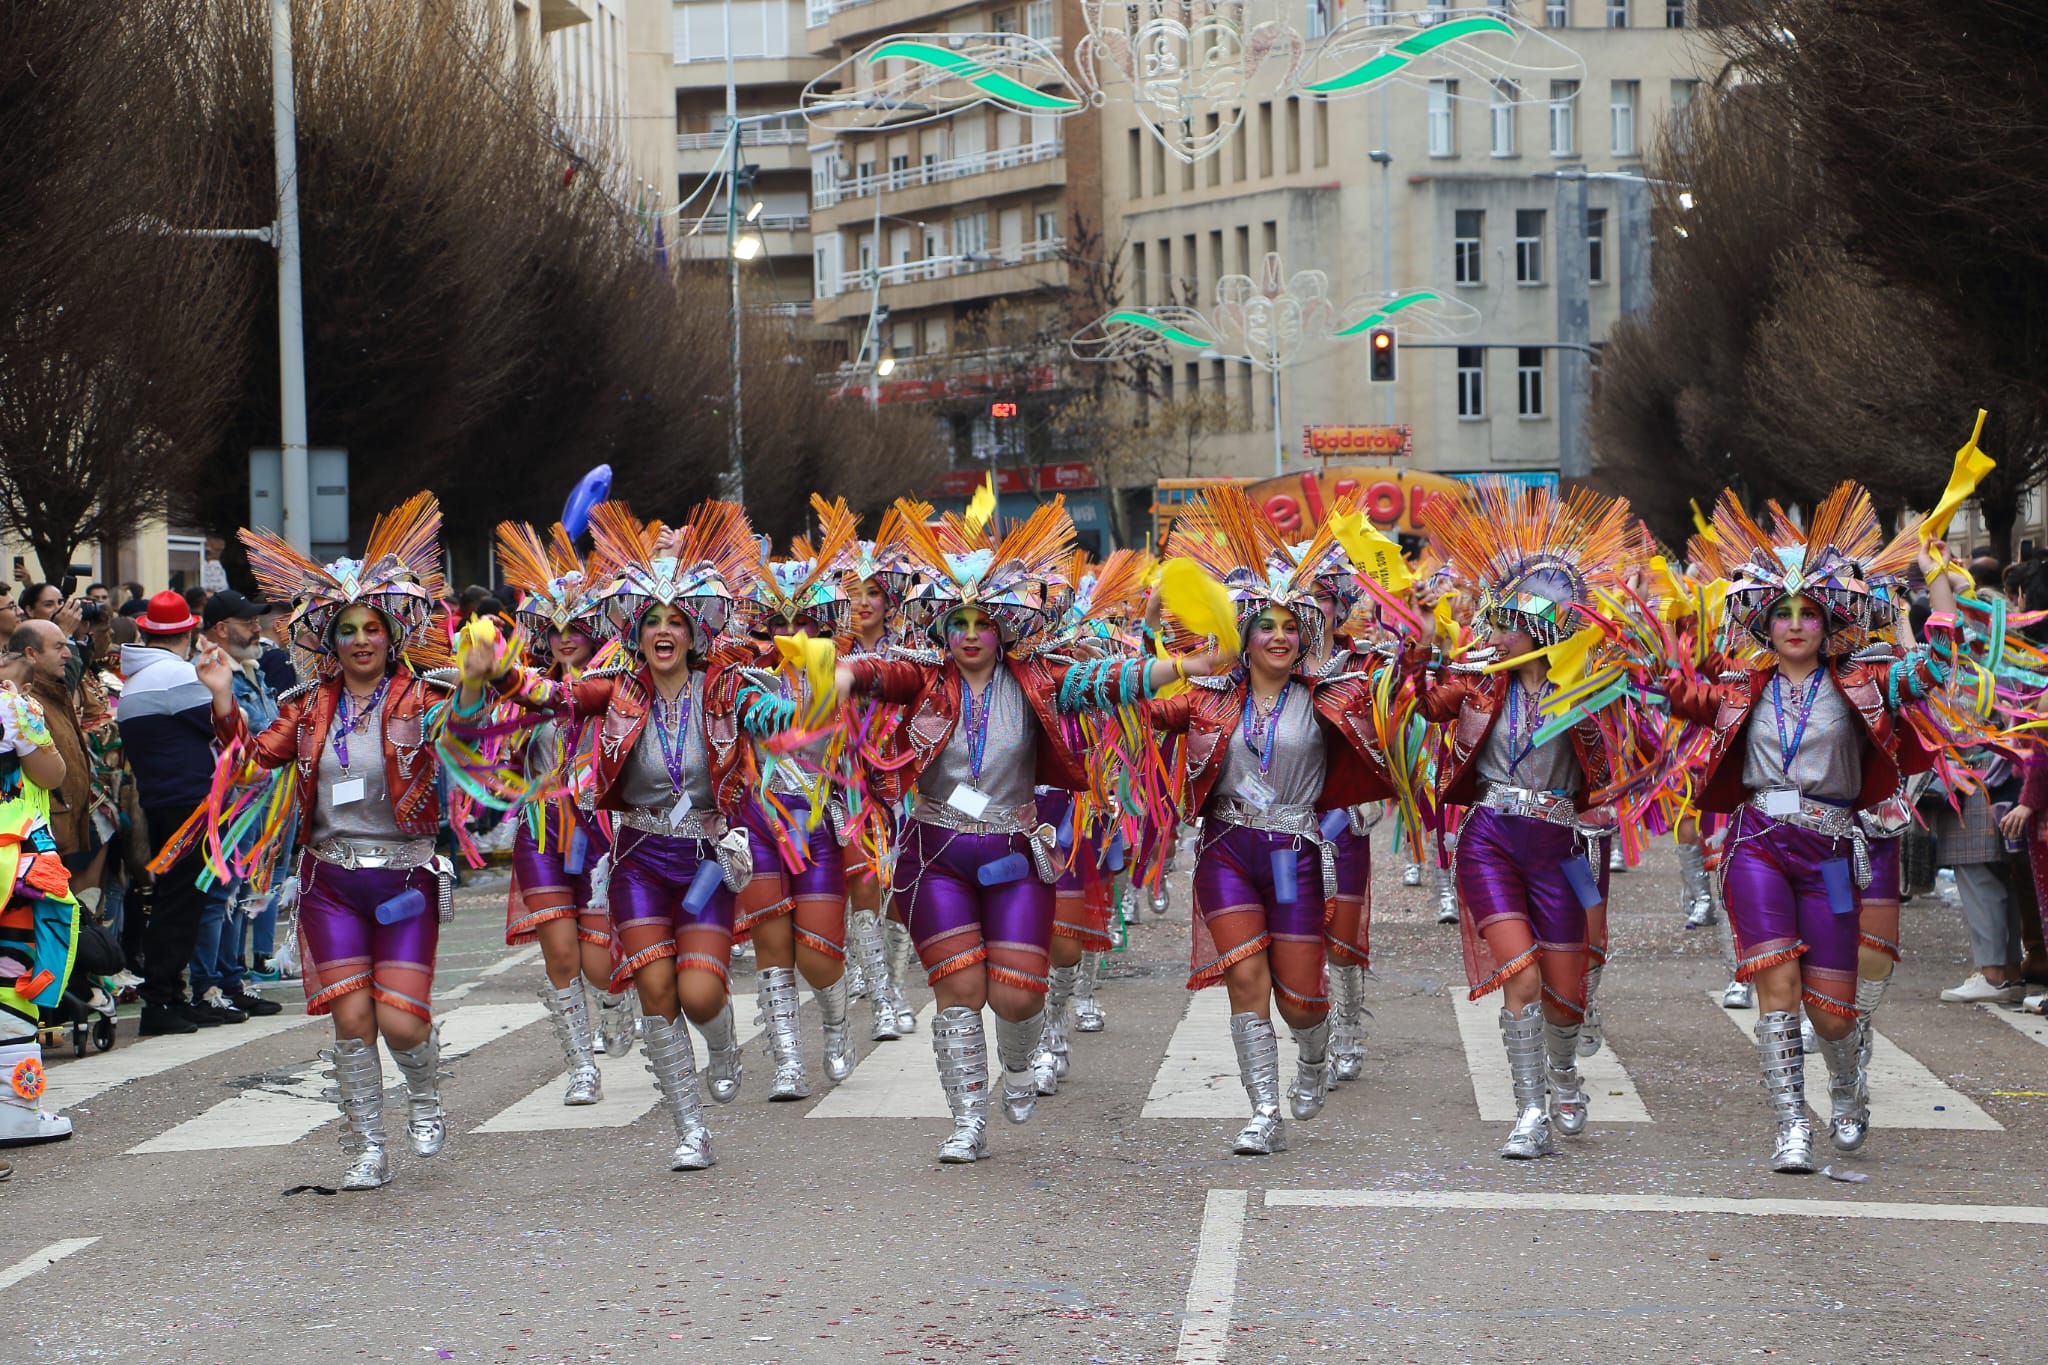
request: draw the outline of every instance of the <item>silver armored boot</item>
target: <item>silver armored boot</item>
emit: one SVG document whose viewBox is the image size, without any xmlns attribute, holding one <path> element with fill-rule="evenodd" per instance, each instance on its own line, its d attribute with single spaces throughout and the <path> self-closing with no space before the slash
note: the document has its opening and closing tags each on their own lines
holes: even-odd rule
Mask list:
<svg viewBox="0 0 2048 1365">
<path fill-rule="evenodd" d="M 828 986 L 814 989 L 814 996 L 819 1006 L 823 1022 L 824 1066 L 827 1077 L 835 1083 L 843 1081 L 852 1074 L 858 1061 L 858 1053 L 851 1040 L 848 1019 L 848 983 L 843 973 L 839 980 Z"/>
<path fill-rule="evenodd" d="M 1076 966 L 1056 967 L 1050 969 L 1048 994 L 1043 1013 L 1044 1024 L 1038 1048 L 1031 1059 L 1038 1095 L 1046 1096 L 1056 1095 L 1059 1081 L 1068 1074 L 1070 1067 L 1070 1044 L 1067 1032 L 1067 1011 L 1078 973 Z"/>
<path fill-rule="evenodd" d="M 1730 979 L 1723 992 L 1721 1003 L 1725 1009 L 1749 1009 L 1755 1004 L 1754 990 L 1751 984 L 1737 979 L 1737 958 L 1732 928 L 1732 917 L 1724 913 L 1718 917 L 1718 928 L 1724 964 Z"/>
<path fill-rule="evenodd" d="M 1555 1153 L 1547 1103 L 1545 1027 L 1540 1002 L 1532 1002 L 1516 1014 L 1502 1008 L 1499 1023 L 1510 1068 L 1513 1094 L 1518 1116 L 1500 1156 L 1511 1159 L 1532 1159 Z"/>
<path fill-rule="evenodd" d="M 849 900 L 845 908 L 846 940 L 845 973 L 849 1003 L 867 998 L 869 993 L 865 949 L 865 933 L 873 926 L 861 923 L 865 912 L 854 909 Z"/>
<path fill-rule="evenodd" d="M 917 963 L 917 956 L 907 927 L 889 917 L 882 921 L 887 950 L 888 982 L 890 997 L 894 1007 L 899 1036 L 907 1037 L 916 1031 L 916 1013 L 911 1007 L 903 987 L 903 982 L 912 964 Z"/>
<path fill-rule="evenodd" d="M 1882 978 L 1858 978 L 1855 1000 L 1858 1015 L 1858 1027 L 1856 1033 L 1859 1045 L 1858 1064 L 1867 1100 L 1868 1079 L 1875 1034 L 1874 1015 L 1888 990 L 1892 978 L 1889 974 Z"/>
<path fill-rule="evenodd" d="M 1286 1150 L 1286 1138 L 1280 1106 L 1277 1032 L 1271 1023 L 1252 1012 L 1233 1014 L 1229 1025 L 1242 1080 L 1253 1110 L 1251 1119 L 1233 1140 L 1233 1153 L 1240 1155 L 1269 1155 Z"/>
<path fill-rule="evenodd" d="M 569 1068 L 569 1079 L 563 1100 L 564 1106 L 583 1106 L 599 1103 L 602 1098 L 601 1074 L 595 1062 L 590 1010 L 583 981 L 579 975 L 569 986 L 558 988 L 544 982 L 539 991 L 539 997 L 548 1010 Z"/>
<path fill-rule="evenodd" d="M 1544 1034 L 1549 1063 L 1548 1080 L 1555 1129 L 1565 1137 L 1574 1137 L 1583 1132 L 1589 1117 L 1590 1100 L 1577 1067 L 1581 1036 L 1581 1024 L 1560 1025 L 1545 1019 Z"/>
<path fill-rule="evenodd" d="M 412 1049 L 390 1049 L 406 1085 L 409 1108 L 407 1135 L 412 1151 L 421 1158 L 433 1157 L 443 1149 L 446 1134 L 445 1115 L 441 1103 L 439 1082 L 445 1074 L 439 1070 L 440 1049 L 437 1024 L 431 1026 L 427 1038 Z"/>
<path fill-rule="evenodd" d="M 1103 955 L 1098 953 L 1084 951 L 1078 967 L 1078 974 L 1072 998 L 1074 1028 L 1079 1032 L 1094 1033 L 1103 1031 L 1106 1025 L 1106 1016 L 1095 994 Z"/>
<path fill-rule="evenodd" d="M 987 1133 L 988 1072 L 986 1040 L 981 1012 L 956 1005 L 937 1012 L 932 1024 L 932 1043 L 941 1084 L 954 1124 L 954 1132 L 942 1143 L 938 1157 L 942 1164 L 969 1164 L 988 1156 Z"/>
<path fill-rule="evenodd" d="M 1438 900 L 1437 922 L 1441 925 L 1452 925 L 1458 923 L 1459 915 L 1454 869 L 1440 866 L 1433 869 Z"/>
<path fill-rule="evenodd" d="M 698 1089 L 693 1047 L 681 1015 L 673 1022 L 652 1014 L 644 1019 L 645 1062 L 677 1131 L 679 1141 L 671 1155 L 670 1170 L 703 1170 L 716 1163 Z"/>
<path fill-rule="evenodd" d="M 766 1033 L 769 1049 L 776 1068 L 768 1099 L 772 1102 L 801 1100 L 810 1096 L 805 1076 L 798 1022 L 799 1001 L 794 968 L 768 967 L 760 970 L 761 994 L 767 1017 Z"/>
<path fill-rule="evenodd" d="M 1770 1165 L 1775 1172 L 1805 1174 L 1814 1171 L 1813 1137 L 1804 1097 L 1804 1055 L 1799 1018 L 1791 1012 L 1775 1011 L 1762 1014 L 1755 1028 L 1763 1082 L 1771 1101 L 1776 1122 L 1776 1138 Z"/>
<path fill-rule="evenodd" d="M 1330 1086 L 1359 1079 L 1362 1073 L 1363 1049 L 1367 1034 L 1366 1022 L 1372 1017 L 1363 1004 L 1363 969 L 1355 965 L 1334 965 L 1329 968 L 1329 991 L 1331 1003 L 1330 1066 Z"/>
<path fill-rule="evenodd" d="M 898 1040 L 902 1035 L 897 1020 L 896 1006 L 882 930 L 874 913 L 862 911 L 850 915 L 849 922 L 854 952 L 849 955 L 849 971 L 858 963 L 862 976 L 868 984 L 867 993 L 872 1013 L 871 1041 Z M 849 1000 L 854 997 L 849 987 Z"/>
<path fill-rule="evenodd" d="M 1836 1150 L 1853 1153 L 1864 1146 L 1869 1133 L 1869 1114 L 1867 1088 L 1859 1054 L 1861 1049 L 1860 1028 L 1854 1028 L 1840 1040 L 1816 1039 L 1816 1049 L 1826 1063 L 1830 1085 L 1830 1121 L 1831 1139 Z"/>
<path fill-rule="evenodd" d="M 1148 907 L 1151 919 L 1155 921 L 1164 919 L 1170 911 L 1171 903 L 1163 875 L 1157 885 L 1148 891 Z"/>
<path fill-rule="evenodd" d="M 1681 907 L 1686 913 L 1685 927 L 1689 930 L 1705 927 L 1714 921 L 1714 902 L 1709 886 L 1702 846 L 1696 843 L 1679 843 L 1678 849 L 1681 877 Z"/>
<path fill-rule="evenodd" d="M 374 1042 L 357 1039 L 337 1039 L 331 1049 L 323 1050 L 321 1057 L 332 1064 L 336 1086 L 333 1095 L 343 1117 L 339 1146 L 351 1159 L 340 1188 L 347 1190 L 373 1189 L 388 1183 L 390 1176 L 382 1117 L 383 1077 L 379 1052 Z"/>
<path fill-rule="evenodd" d="M 1604 1044 L 1603 1022 L 1597 997 L 1605 966 L 1604 961 L 1597 961 L 1588 967 L 1586 977 L 1586 1007 L 1577 1045 L 1578 1055 L 1588 1057 L 1597 1053 Z"/>
<path fill-rule="evenodd" d="M 1401 878 L 1402 885 L 1406 887 L 1420 887 L 1422 883 L 1423 866 L 1418 862 L 1405 862 L 1403 867 Z"/>
<path fill-rule="evenodd" d="M 1304 1121 L 1318 1117 L 1325 1104 L 1329 1083 L 1328 1045 L 1331 1034 L 1331 1024 L 1327 1016 L 1310 1028 L 1291 1028 L 1297 1049 L 1297 1068 L 1294 1082 L 1289 1091 L 1290 1110 L 1295 1119 Z"/>
<path fill-rule="evenodd" d="M 626 991 L 605 994 L 598 1008 L 598 1032 L 604 1055 L 622 1058 L 630 1053 L 636 1043 L 640 1014 L 637 992 L 629 987 Z"/>
<path fill-rule="evenodd" d="M 1006 1118 L 1012 1123 L 1023 1124 L 1031 1117 L 1038 1094 L 1032 1062 L 1032 1057 L 1043 1032 L 1043 1009 L 1022 1022 L 996 1018 L 997 1051 L 1003 1074 L 1003 1106 Z"/>
<path fill-rule="evenodd" d="M 738 1097 L 742 1078 L 742 1049 L 737 1040 L 731 1001 L 729 996 L 719 1014 L 707 1023 L 696 1026 L 707 1041 L 707 1056 L 705 1070 L 705 1091 L 714 1103 L 729 1104 Z M 677 1027 L 684 1027 L 679 1021 Z"/>
</svg>

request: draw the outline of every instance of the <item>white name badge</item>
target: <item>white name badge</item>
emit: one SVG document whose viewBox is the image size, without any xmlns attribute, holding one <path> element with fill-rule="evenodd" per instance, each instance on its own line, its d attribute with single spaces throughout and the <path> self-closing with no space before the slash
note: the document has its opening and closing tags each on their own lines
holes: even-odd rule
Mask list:
<svg viewBox="0 0 2048 1365">
<path fill-rule="evenodd" d="M 1257 775 L 1244 777 L 1237 785 L 1238 795 L 1255 809 L 1263 813 L 1269 810 L 1277 798 L 1277 791 Z"/>
<path fill-rule="evenodd" d="M 358 803 L 366 798 L 366 779 L 359 777 L 336 781 L 331 790 L 332 806 L 340 807 Z"/>
<path fill-rule="evenodd" d="M 954 786 L 946 802 L 971 820 L 979 820 L 987 809 L 992 799 L 989 795 L 965 783 Z"/>
<path fill-rule="evenodd" d="M 686 791 L 681 793 L 668 815 L 668 821 L 673 829 L 677 828 L 690 814 L 693 806 L 691 795 Z"/>
<path fill-rule="evenodd" d="M 1775 817 L 1797 816 L 1801 809 L 1801 799 L 1798 791 L 1791 789 L 1773 789 L 1764 793 L 1764 809 L 1766 814 Z"/>
</svg>

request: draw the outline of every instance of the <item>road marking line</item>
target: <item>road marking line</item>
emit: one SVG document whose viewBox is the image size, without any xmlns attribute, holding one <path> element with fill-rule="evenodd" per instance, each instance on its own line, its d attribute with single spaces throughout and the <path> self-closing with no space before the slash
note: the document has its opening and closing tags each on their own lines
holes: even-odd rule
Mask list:
<svg viewBox="0 0 2048 1365">
<path fill-rule="evenodd" d="M 1249 1194 L 1243 1189 L 1210 1189 L 1207 1194 L 1201 1232 L 1185 1302 L 1182 1325 L 1175 1358 L 1176 1365 L 1220 1365 L 1227 1357 L 1235 1293 L 1235 1287 Z"/>
<path fill-rule="evenodd" d="M 1475 1002 L 1454 985 L 1452 999 L 1480 1119 L 1491 1122 L 1515 1122 L 1518 1111 L 1513 1097 L 1512 1078 L 1498 1028 L 1500 1001 L 1491 994 Z M 1625 1072 L 1610 1041 L 1599 1053 L 1577 1060 L 1584 1088 L 1591 1100 L 1592 1123 L 1654 1123 L 1629 1075 Z"/>
<path fill-rule="evenodd" d="M 1679 1215 L 1700 1214 L 2006 1224 L 2048 1226 L 2048 1207 L 1773 1198 L 1732 1198 L 1532 1192 L 1437 1192 L 1303 1189 L 1267 1191 L 1267 1207 L 1413 1209 L 1422 1210 L 1666 1214 Z"/>
<path fill-rule="evenodd" d="M 2048 1017 L 2010 1009 L 1990 1002 L 1979 1002 L 1979 1007 L 2036 1043 L 2048 1048 Z"/>
<path fill-rule="evenodd" d="M 340 1117 L 335 1105 L 323 1097 L 331 1083 L 325 1064 L 318 1061 L 298 1069 L 278 1085 L 248 1090 L 128 1150 L 131 1155 L 289 1145 Z M 449 1062 L 543 1018 L 546 1010 L 538 1002 L 467 1006 L 440 1017 L 443 1062 Z M 395 1063 L 387 1061 L 384 1071 L 390 1089 L 401 1085 Z M 387 1115 L 387 1133 L 394 1129 Z"/>
<path fill-rule="evenodd" d="M 929 1041 L 932 1022 L 939 1008 L 934 1000 L 917 1012 L 918 1031 L 894 1043 L 870 1045 L 853 1074 L 826 1094 L 805 1116 L 810 1119 L 886 1118 L 901 1119 L 950 1118 Z M 982 1013 L 993 1092 L 1000 1084 L 1000 1063 L 996 1053 L 994 1015 L 985 1009 Z"/>
<path fill-rule="evenodd" d="M 81 1251 L 97 1242 L 100 1238 L 96 1236 L 61 1240 L 44 1247 L 18 1262 L 0 1271 L 0 1290 L 7 1289 L 54 1263 Z"/>
<path fill-rule="evenodd" d="M 189 1034 L 124 1040 L 112 1051 L 50 1065 L 43 1100 L 45 1108 L 55 1113 L 83 1103 L 113 1088 L 135 1080 L 144 1079 L 309 1023 L 314 1016 L 281 1014 Z"/>
<path fill-rule="evenodd" d="M 441 993 L 435 1003 L 445 1006 L 464 999 L 487 979 L 495 977 L 521 965 L 538 959 L 541 953 L 541 947 L 537 943 L 520 948 L 481 969 L 475 977 Z"/>
<path fill-rule="evenodd" d="M 1871 1126 L 1878 1128 L 1966 1131 L 2005 1131 L 2002 1125 L 1965 1095 L 1944 1083 L 1931 1071 L 1881 1033 L 1875 1033 L 1869 1076 Z M 1824 1116 L 1828 1102 L 1828 1078 L 1824 1060 L 1810 1055 L 1806 1059 L 1806 1091 L 1809 1107 Z M 1753 1043 L 1757 1009 L 1725 1009 L 1719 990 L 1706 992 L 1716 1011 L 1725 1014 L 1740 1033 Z"/>
<path fill-rule="evenodd" d="M 599 1058 L 605 1097 L 600 1104 L 570 1107 L 560 1103 L 570 1075 L 566 1070 L 470 1131 L 491 1133 L 623 1128 L 631 1125 L 657 1105 L 660 1095 L 638 1049 L 623 1058 Z M 758 1024 L 735 1029 L 742 1049 L 763 1031 Z M 707 1047 L 697 1046 L 700 1092 L 709 1108 L 716 1112 L 703 1088 L 702 1066 Z M 748 1095 L 743 1072 L 742 1101 Z"/>
<path fill-rule="evenodd" d="M 1190 993 L 1185 1014 L 1170 1040 L 1141 1113 L 1142 1118 L 1247 1119 L 1251 1108 L 1243 1088 L 1229 1026 L 1230 1014 L 1227 992 L 1218 987 Z M 1279 1071 L 1284 1084 L 1291 1082 L 1299 1055 L 1289 1030 L 1279 1027 Z"/>
</svg>

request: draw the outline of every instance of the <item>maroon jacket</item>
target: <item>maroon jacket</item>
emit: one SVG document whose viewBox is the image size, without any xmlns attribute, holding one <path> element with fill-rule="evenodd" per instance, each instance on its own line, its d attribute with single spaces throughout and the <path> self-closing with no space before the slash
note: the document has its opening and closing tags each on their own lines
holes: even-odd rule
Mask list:
<svg viewBox="0 0 2048 1365">
<path fill-rule="evenodd" d="M 914 787 L 918 777 L 948 742 L 963 711 L 963 683 L 958 667 L 949 657 L 935 665 L 899 658 L 865 655 L 846 659 L 857 692 L 902 708 L 893 725 L 880 739 L 871 778 L 875 792 L 885 801 L 899 800 Z M 1088 787 L 1083 765 L 1084 742 L 1077 728 L 1058 712 L 1055 697 L 1070 666 L 1005 658 L 999 666 L 1007 668 L 1021 687 L 1045 736 L 1036 748 L 1035 785 L 1078 791 Z"/>
<path fill-rule="evenodd" d="M 430 710 L 448 697 L 447 691 L 402 667 L 393 674 L 384 700 L 382 745 L 386 786 L 400 833 L 418 838 L 437 835 L 441 812 L 435 790 L 437 766 L 428 725 Z M 282 703 L 277 717 L 262 733 L 251 736 L 239 705 L 214 721 L 216 734 L 223 744 L 239 739 L 249 740 L 254 760 L 261 768 L 274 769 L 296 762 L 300 780 L 298 841 L 303 845 L 310 836 L 310 817 L 322 748 L 328 740 L 343 685 L 335 676 Z"/>
<path fill-rule="evenodd" d="M 1451 727 L 1449 753 L 1438 769 L 1438 806 L 1473 806 L 1481 797 L 1475 762 L 1492 728 L 1504 710 L 1513 673 L 1504 671 L 1494 674 L 1449 672 L 1423 693 L 1419 708 L 1426 720 Z M 1584 720 L 1567 734 L 1584 779 L 1573 798 L 1574 806 L 1584 812 L 1595 794 L 1612 783 L 1606 751 L 1594 722 Z"/>
<path fill-rule="evenodd" d="M 1309 688 L 1326 748 L 1326 775 L 1314 805 L 1320 812 L 1392 797 L 1393 789 L 1370 726 L 1371 681 L 1360 677 L 1346 677 L 1322 683 L 1297 673 L 1295 680 Z M 1241 676 L 1222 690 L 1194 685 L 1175 697 L 1145 702 L 1144 716 L 1156 730 L 1186 736 L 1185 811 L 1190 817 L 1204 810 L 1223 766 L 1222 757 L 1233 730 L 1242 723 L 1248 688 Z"/>
<path fill-rule="evenodd" d="M 1732 812 L 1753 794 L 1742 781 L 1748 726 L 1777 669 L 1750 669 L 1742 677 L 1710 684 L 1677 681 L 1669 690 L 1671 712 L 1682 719 L 1713 728 L 1712 741 L 1701 770 L 1697 805 L 1709 812 Z M 1863 776 L 1856 809 L 1870 809 L 1884 802 L 1898 789 L 1903 776 L 1928 770 L 1933 761 L 1910 728 L 1896 725 L 1885 701 L 1885 683 L 1890 664 L 1860 664 L 1846 658 L 1826 664 L 1827 674 L 1859 719 L 1863 735 Z"/>
</svg>

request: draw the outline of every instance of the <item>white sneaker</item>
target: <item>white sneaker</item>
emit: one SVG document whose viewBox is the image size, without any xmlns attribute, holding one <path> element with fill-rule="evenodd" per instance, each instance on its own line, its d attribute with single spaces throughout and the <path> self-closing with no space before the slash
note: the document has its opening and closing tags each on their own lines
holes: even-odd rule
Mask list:
<svg viewBox="0 0 2048 1365">
<path fill-rule="evenodd" d="M 2018 1003 L 2023 997 L 2023 988 L 2019 984 L 1995 985 L 1989 982 L 1981 972 L 1975 972 L 1960 986 L 1942 991 L 1940 997 L 1941 1001 L 1955 1003 Z"/>
</svg>

